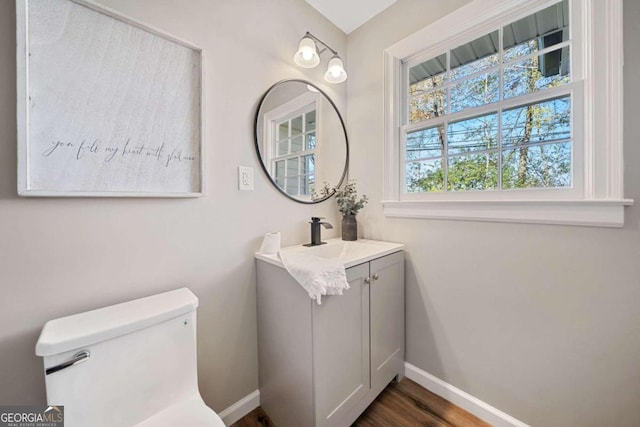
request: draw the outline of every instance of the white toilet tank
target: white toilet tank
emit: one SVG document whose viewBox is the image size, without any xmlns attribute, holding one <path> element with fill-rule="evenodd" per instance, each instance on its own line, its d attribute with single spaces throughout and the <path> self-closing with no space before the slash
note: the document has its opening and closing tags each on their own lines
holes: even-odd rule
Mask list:
<svg viewBox="0 0 640 427">
<path fill-rule="evenodd" d="M 205 406 L 199 394 L 197 383 L 196 326 L 197 298 L 187 287 L 177 290 L 50 321 L 45 324 L 36 346 L 36 354 L 44 357 L 47 400 L 49 405 L 64 405 L 65 427 L 107 427 L 145 425 L 164 425 L 163 419 L 177 418 L 189 425 L 217 426 L 223 424 L 214 412 Z"/>
</svg>

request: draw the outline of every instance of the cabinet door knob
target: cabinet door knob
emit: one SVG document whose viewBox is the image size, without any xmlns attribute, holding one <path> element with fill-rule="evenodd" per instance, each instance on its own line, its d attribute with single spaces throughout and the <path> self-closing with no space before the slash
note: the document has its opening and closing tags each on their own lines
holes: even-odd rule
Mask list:
<svg viewBox="0 0 640 427">
<path fill-rule="evenodd" d="M 364 279 L 364 283 L 366 284 L 370 284 L 371 282 L 371 278 L 368 277 Z"/>
<path fill-rule="evenodd" d="M 378 280 L 379 279 L 379 275 L 380 274 L 376 273 L 372 276 L 374 280 Z"/>
</svg>

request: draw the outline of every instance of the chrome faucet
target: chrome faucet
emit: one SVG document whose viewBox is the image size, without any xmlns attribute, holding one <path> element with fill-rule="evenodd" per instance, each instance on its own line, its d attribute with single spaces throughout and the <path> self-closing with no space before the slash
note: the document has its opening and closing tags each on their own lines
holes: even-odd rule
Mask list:
<svg viewBox="0 0 640 427">
<path fill-rule="evenodd" d="M 305 244 L 303 245 L 308 247 L 326 244 L 326 242 L 321 242 L 321 225 L 327 229 L 331 229 L 334 227 L 330 223 L 326 222 L 321 222 L 321 220 L 325 218 L 317 217 L 312 217 L 310 222 L 311 226 L 311 243 Z"/>
</svg>

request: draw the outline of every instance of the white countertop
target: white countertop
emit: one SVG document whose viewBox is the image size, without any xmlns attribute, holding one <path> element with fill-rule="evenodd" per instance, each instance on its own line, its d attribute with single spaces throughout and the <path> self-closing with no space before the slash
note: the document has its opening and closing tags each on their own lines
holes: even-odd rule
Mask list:
<svg viewBox="0 0 640 427">
<path fill-rule="evenodd" d="M 281 252 L 302 252 L 328 259 L 337 259 L 344 263 L 345 269 L 404 249 L 404 244 L 364 239 L 359 239 L 356 241 L 344 241 L 339 238 L 333 238 L 331 239 L 326 239 L 326 244 L 312 247 L 306 247 L 301 244 L 281 248 Z M 285 268 L 277 254 L 264 254 L 256 253 L 255 258 L 283 268 Z"/>
</svg>

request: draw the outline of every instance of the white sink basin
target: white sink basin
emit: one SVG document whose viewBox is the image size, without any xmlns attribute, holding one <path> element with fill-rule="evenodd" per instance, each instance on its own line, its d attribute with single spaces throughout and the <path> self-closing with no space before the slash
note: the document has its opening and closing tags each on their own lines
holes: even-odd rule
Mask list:
<svg viewBox="0 0 640 427">
<path fill-rule="evenodd" d="M 286 247 L 281 249 L 282 252 L 300 252 L 326 259 L 333 259 L 343 263 L 346 268 L 366 262 L 376 258 L 396 252 L 403 249 L 404 245 L 396 243 L 362 239 L 355 241 L 344 241 L 339 238 L 325 240 L 327 244 L 311 247 L 306 247 L 302 245 L 297 245 Z M 256 258 L 284 268 L 278 254 L 268 255 L 256 253 Z"/>
<path fill-rule="evenodd" d="M 345 256 L 348 251 L 352 252 L 355 245 L 348 245 L 347 242 L 338 242 L 334 244 L 327 244 L 318 246 L 310 247 L 306 250 L 302 252 L 316 256 L 329 259 L 334 258 L 340 258 Z"/>
</svg>

